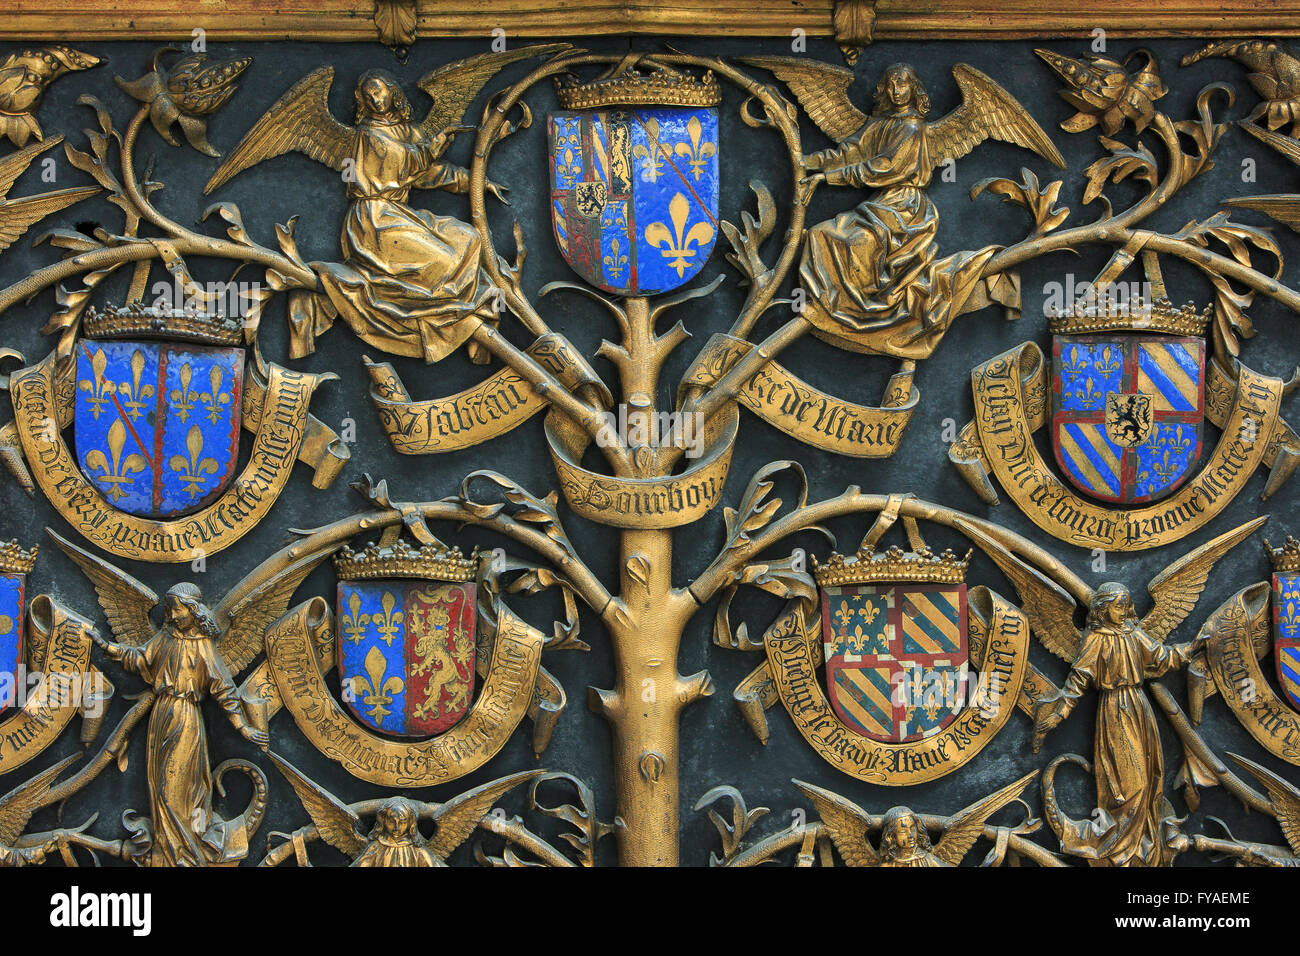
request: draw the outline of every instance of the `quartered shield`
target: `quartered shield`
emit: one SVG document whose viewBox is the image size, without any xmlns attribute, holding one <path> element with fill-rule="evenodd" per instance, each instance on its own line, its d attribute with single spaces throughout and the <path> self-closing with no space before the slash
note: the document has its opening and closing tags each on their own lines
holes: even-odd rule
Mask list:
<svg viewBox="0 0 1300 956">
<path fill-rule="evenodd" d="M 839 718 L 860 734 L 884 742 L 908 742 L 931 736 L 949 725 L 966 707 L 968 667 L 966 584 L 868 584 L 823 588 L 821 594 L 828 700 Z"/>
<path fill-rule="evenodd" d="M 556 239 L 565 260 L 587 282 L 608 292 L 624 295 L 646 295 L 670 290 L 691 281 L 705 265 L 718 233 L 718 126 L 716 109 L 704 107 L 626 107 L 553 113 L 549 118 L 552 217 Z"/>
<path fill-rule="evenodd" d="M 1204 400 L 1205 339 L 1159 335 L 1116 334 L 1088 336 L 1054 335 L 1052 443 L 1057 461 L 1066 478 L 1077 488 L 1095 498 L 1116 503 L 1133 504 L 1157 500 L 1174 492 L 1192 473 L 1202 451 Z"/>
<path fill-rule="evenodd" d="M 443 732 L 461 720 L 469 709 L 475 682 L 475 584 L 393 579 L 374 581 L 339 581 L 337 659 L 344 702 L 359 721 L 381 734 L 396 737 L 425 737 Z"/>
<path fill-rule="evenodd" d="M 25 574 L 0 572 L 0 711 L 14 703 L 24 651 Z"/>
<path fill-rule="evenodd" d="M 1300 572 L 1275 572 L 1273 576 L 1274 642 L 1275 665 L 1280 688 L 1292 706 L 1300 711 Z"/>
<path fill-rule="evenodd" d="M 158 519 L 196 511 L 216 499 L 226 488 L 237 469 L 245 350 L 169 342 L 81 339 L 76 344 L 75 442 L 77 458 L 85 477 L 115 508 L 134 515 Z"/>
</svg>

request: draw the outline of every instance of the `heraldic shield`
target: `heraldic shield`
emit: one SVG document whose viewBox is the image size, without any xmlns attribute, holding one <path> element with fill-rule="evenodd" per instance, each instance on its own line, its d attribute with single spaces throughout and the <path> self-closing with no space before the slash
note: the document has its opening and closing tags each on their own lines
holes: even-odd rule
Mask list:
<svg viewBox="0 0 1300 956">
<path fill-rule="evenodd" d="M 1285 698 L 1295 710 L 1300 710 L 1300 541 L 1290 536 L 1281 548 L 1268 548 L 1274 571 L 1272 575 L 1275 667 L 1280 688 Z"/>
<path fill-rule="evenodd" d="M 464 558 L 458 550 L 432 546 L 416 549 L 400 541 L 392 547 L 370 546 L 360 553 L 344 548 L 334 560 L 338 576 L 337 659 L 343 699 L 356 719 L 381 734 L 401 739 L 437 735 L 459 722 L 469 709 L 475 686 L 476 636 L 476 558 Z"/>
<path fill-rule="evenodd" d="M 1202 334 L 1207 317 L 1188 305 L 1177 311 L 1164 298 L 1129 313 L 1114 307 L 1104 312 L 1077 310 L 1071 315 L 1053 317 L 1048 324 L 1054 333 L 1052 443 L 1058 465 L 1074 487 L 1099 500 L 1127 504 L 1150 502 L 1169 496 L 1191 476 L 1202 452 L 1206 342 Z"/>
<path fill-rule="evenodd" d="M 702 80 L 676 73 L 641 76 L 631 72 L 590 83 L 559 84 L 557 92 L 564 111 L 549 116 L 552 218 L 556 240 L 567 263 L 587 282 L 610 293 L 635 296 L 666 292 L 690 281 L 701 271 L 715 244 L 718 230 L 718 121 L 715 107 L 720 100 L 719 87 L 710 73 Z"/>
<path fill-rule="evenodd" d="M 236 319 L 178 311 L 160 318 L 150 310 L 134 308 L 87 313 L 84 336 L 76 342 L 75 444 L 78 463 L 84 475 L 117 510 L 142 517 L 163 518 L 194 512 L 222 494 L 234 475 L 238 459 L 244 367 L 241 326 Z"/>
<path fill-rule="evenodd" d="M 25 613 L 26 579 L 35 564 L 36 547 L 28 551 L 20 547 L 15 540 L 0 547 L 0 712 L 9 707 L 15 702 L 20 669 L 24 660 L 25 646 Z"/>
<path fill-rule="evenodd" d="M 837 716 L 856 731 L 875 740 L 894 743 L 920 740 L 943 730 L 965 709 L 968 697 L 967 595 L 964 580 L 966 562 L 948 552 L 942 556 L 891 549 L 883 554 L 859 553 L 857 563 L 830 560 L 816 569 L 821 595 L 821 619 L 826 661 L 825 676 L 828 697 Z"/>
</svg>

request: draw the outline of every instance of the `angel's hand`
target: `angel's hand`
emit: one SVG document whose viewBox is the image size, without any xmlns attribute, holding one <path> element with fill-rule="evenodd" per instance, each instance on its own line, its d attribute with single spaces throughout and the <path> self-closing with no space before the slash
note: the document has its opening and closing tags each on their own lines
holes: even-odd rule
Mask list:
<svg viewBox="0 0 1300 956">
<path fill-rule="evenodd" d="M 114 642 L 109 641 L 100 635 L 97 628 L 91 627 L 89 632 L 92 639 L 105 653 L 112 660 L 118 661 L 122 658 L 122 647 Z"/>
<path fill-rule="evenodd" d="M 505 196 L 509 188 L 489 180 L 486 184 L 486 190 L 496 197 L 497 199 L 505 205 L 510 205 L 509 200 Z"/>
<path fill-rule="evenodd" d="M 826 173 L 818 171 L 804 177 L 800 179 L 800 184 L 806 188 L 810 189 L 827 181 Z"/>
<path fill-rule="evenodd" d="M 1040 703 L 1035 712 L 1035 721 L 1032 744 L 1033 753 L 1038 753 L 1047 734 L 1061 724 L 1064 719 L 1064 714 L 1055 705 L 1056 701 L 1046 701 Z"/>
<path fill-rule="evenodd" d="M 823 160 L 821 154 L 816 153 L 807 154 L 802 157 L 802 161 L 803 167 L 807 170 L 819 170 L 823 168 Z"/>
<path fill-rule="evenodd" d="M 45 862 L 48 844 L 45 845 L 23 849 L 19 851 L 22 861 L 24 865 L 38 865 Z"/>
<path fill-rule="evenodd" d="M 264 751 L 268 749 L 269 743 L 269 735 L 267 731 L 256 728 L 246 724 L 240 730 L 241 734 L 249 741 Z"/>
</svg>

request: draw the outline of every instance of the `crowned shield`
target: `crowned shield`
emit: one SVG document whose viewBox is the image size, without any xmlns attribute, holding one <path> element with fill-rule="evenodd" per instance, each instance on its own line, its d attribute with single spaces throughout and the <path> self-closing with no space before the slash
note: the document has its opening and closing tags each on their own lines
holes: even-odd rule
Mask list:
<svg viewBox="0 0 1300 956">
<path fill-rule="evenodd" d="M 683 75 L 665 79 L 625 75 L 611 80 L 559 86 L 560 104 L 579 108 L 549 115 L 551 202 L 555 238 L 567 263 L 587 282 L 610 293 L 634 296 L 664 292 L 687 283 L 700 272 L 714 247 L 718 230 L 718 159 L 717 84 L 710 75 L 703 82 Z"/>
<path fill-rule="evenodd" d="M 21 548 L 15 540 L 0 547 L 0 711 L 10 707 L 15 701 L 25 650 L 25 617 L 26 577 L 34 565 L 36 550 L 27 551 Z"/>
<path fill-rule="evenodd" d="M 475 561 L 461 557 L 459 551 L 436 548 L 417 549 L 400 546 L 368 549 L 359 553 L 345 549 L 335 561 L 338 574 L 337 657 L 343 700 L 356 719 L 383 735 L 399 738 L 428 737 L 445 731 L 461 720 L 469 709 L 475 686 L 476 614 Z"/>
<path fill-rule="evenodd" d="M 166 518 L 196 511 L 216 499 L 227 487 L 237 467 L 245 357 L 238 323 L 225 317 L 161 312 L 138 308 L 87 315 L 85 336 L 76 341 L 75 447 L 79 466 L 89 482 L 118 510 L 142 517 Z"/>
<path fill-rule="evenodd" d="M 831 562 L 820 567 L 822 636 L 825 643 L 825 678 L 829 702 L 840 719 L 855 731 L 874 740 L 893 743 L 917 741 L 944 730 L 965 708 L 969 697 L 966 585 L 960 579 L 966 563 L 953 559 L 895 552 L 843 563 Z M 884 580 L 887 575 L 918 578 L 931 580 Z"/>
<path fill-rule="evenodd" d="M 1300 711 L 1300 541 L 1289 536 L 1284 545 L 1278 548 L 1267 547 L 1274 570 L 1272 577 L 1272 589 L 1275 667 L 1280 689 L 1292 706 Z"/>
<path fill-rule="evenodd" d="M 1055 335 L 1053 343 L 1053 397 L 1052 442 L 1057 462 L 1070 483 L 1087 494 L 1103 501 L 1130 504 L 1156 501 L 1172 493 L 1189 478 L 1201 455 L 1204 406 L 1205 341 L 1202 337 L 1115 333 L 1100 335 Z"/>
</svg>

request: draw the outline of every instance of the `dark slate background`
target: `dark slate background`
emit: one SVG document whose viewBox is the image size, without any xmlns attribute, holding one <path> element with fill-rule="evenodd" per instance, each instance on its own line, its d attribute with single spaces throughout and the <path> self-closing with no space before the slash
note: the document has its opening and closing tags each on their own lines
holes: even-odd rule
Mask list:
<svg viewBox="0 0 1300 956">
<path fill-rule="evenodd" d="M 1129 584 L 1144 614 L 1144 583 L 1188 550 L 1262 512 L 1273 516 L 1264 533 L 1276 541 L 1293 529 L 1297 483 L 1261 505 L 1262 475 L 1214 522 L 1195 536 L 1149 553 L 1107 555 L 1105 573 L 1093 572 L 1089 554 L 1044 535 L 1009 504 L 986 508 L 947 462 L 942 428 L 970 418 L 969 367 L 1028 339 L 1049 343 L 1041 308 L 1045 283 L 1092 278 L 1111 254 L 1109 248 L 1037 259 L 1023 270 L 1024 317 L 1008 323 L 996 308 L 963 317 L 915 377 L 923 397 L 898 455 L 883 461 L 852 460 L 800 446 L 746 412 L 725 499 L 734 506 L 753 471 L 770 460 L 794 457 L 808 469 L 813 500 L 835 495 L 853 483 L 872 493 L 905 492 L 996 520 L 1050 549 L 1093 585 L 1112 578 Z M 768 712 L 772 736 L 765 748 L 752 736 L 729 698 L 731 691 L 761 658 L 711 645 L 712 604 L 694 616 L 683 643 L 679 671 L 710 670 L 719 692 L 687 710 L 681 726 L 682 862 L 702 866 L 718 843 L 711 823 L 691 808 L 700 795 L 719 783 L 739 786 L 750 805 L 772 808 L 755 833 L 783 828 L 804 804 L 790 777 L 833 789 L 876 813 L 903 801 L 923 812 L 952 813 L 1064 751 L 1090 754 L 1096 698 L 1091 693 L 1036 757 L 1029 752 L 1030 722 L 1018 713 L 991 745 L 958 773 L 907 790 L 868 786 L 837 773 L 804 744 L 781 707 Z M 364 472 L 388 478 L 395 498 L 421 500 L 449 495 L 472 469 L 494 467 L 540 495 L 555 487 L 539 416 L 496 443 L 441 457 L 402 457 L 391 451 L 368 403 L 361 344 L 340 324 L 296 368 L 340 373 L 313 401 L 313 412 L 337 430 L 348 417 L 357 423 L 351 462 L 331 490 L 316 491 L 301 466 L 267 519 L 236 546 L 210 558 L 201 575 L 182 567 L 117 562 L 160 592 L 182 578 L 196 579 L 212 602 L 287 539 L 286 529 L 315 526 L 354 511 L 361 501 L 347 486 Z M 214 200 L 238 203 L 251 237 L 274 248 L 273 224 L 298 215 L 298 246 L 307 260 L 336 258 L 346 199 L 336 174 L 298 154 L 281 157 L 244 172 L 211 198 L 200 191 L 220 161 L 162 143 L 147 127 L 140 144 L 140 167 L 155 157 L 159 209 L 182 224 L 221 235 L 220 222 L 199 223 L 201 212 Z M 861 104 L 886 64 L 915 63 L 939 117 L 958 104 L 950 67 L 969 62 L 1011 90 L 1053 136 L 1070 164 L 1060 201 L 1075 210 L 1070 225 L 1094 220 L 1101 204 L 1080 208 L 1084 168 L 1101 154 L 1095 136 L 1056 129 L 1073 111 L 1057 97 L 1057 81 L 1025 43 L 879 43 L 864 51 L 852 93 Z M 228 151 L 273 101 L 306 73 L 328 62 L 337 68 L 331 103 L 337 118 L 351 120 L 354 80 L 369 67 L 392 69 L 409 91 L 417 117 L 428 105 L 414 82 L 433 67 L 489 49 L 484 40 L 418 41 L 404 65 L 378 44 L 212 44 L 209 55 L 254 57 L 236 95 L 210 122 L 209 139 Z M 551 241 L 547 200 L 544 115 L 557 104 L 545 84 L 528 94 L 537 122 L 495 149 L 488 175 L 511 187 L 509 209 L 488 198 L 494 233 L 509 258 L 511 217 L 523 223 L 529 255 L 523 282 L 546 320 L 588 354 L 618 331 L 600 306 L 566 291 L 538 301 L 534 293 L 548 281 L 574 278 Z M 540 766 L 574 774 L 591 783 L 600 819 L 615 815 L 607 726 L 584 707 L 587 685 L 612 685 L 611 653 L 593 615 L 584 609 L 582 627 L 591 651 L 548 653 L 545 663 L 565 686 L 570 701 Z M 1017 176 L 1024 165 L 1046 182 L 1057 174 L 1044 159 L 1008 145 L 990 141 L 956 164 L 956 182 L 934 181 L 929 192 L 941 213 L 939 240 L 943 252 L 1017 241 L 1028 231 L 1024 212 L 989 195 L 971 203 L 968 190 L 985 176 Z M 1171 231 L 1214 212 L 1220 199 L 1249 193 L 1289 191 L 1296 176 L 1287 163 L 1234 126 L 1218 148 L 1217 165 L 1143 226 Z M 98 95 L 122 130 L 137 105 L 111 83 L 113 74 L 134 79 L 147 69 L 151 43 L 81 44 L 106 61 L 94 70 L 64 77 L 47 91 L 38 116 L 44 130 L 82 148 L 95 116 L 77 97 Z M 725 84 L 721 118 L 721 215 L 734 222 L 752 203 L 748 180 L 764 182 L 782 210 L 790 198 L 789 173 L 774 133 L 749 129 L 738 120 L 739 91 Z M 28 499 L 7 476 L 0 476 L 0 538 L 42 545 L 28 593 L 49 592 L 106 628 L 88 582 L 43 536 L 44 526 L 69 531 L 45 501 Z M 895 364 L 835 350 L 809 337 L 784 353 L 780 361 L 812 383 L 853 401 L 877 405 Z M 116 840 L 122 810 L 148 811 L 143 725 L 134 734 L 126 774 L 109 768 L 65 808 L 64 820 L 74 824 L 99 811 L 93 833 Z M 1172 92 L 1159 104 L 1176 120 L 1195 118 L 1195 95 L 1204 84 L 1226 79 L 1241 96 L 1228 118 L 1241 118 L 1256 102 L 1240 66 L 1218 59 L 1180 70 L 1176 60 L 1199 45 L 1181 40 L 1151 42 Z M 709 334 L 726 329 L 744 299 L 735 274 L 717 250 L 696 285 L 725 272 L 729 278 L 715 294 L 674 311 L 695 336 L 668 363 L 659 400 L 668 402 L 675 382 Z M 273 800 L 247 865 L 261 859 L 269 831 L 289 832 L 308 819 L 281 775 L 208 704 L 211 760 L 250 757 L 266 768 Z M 121 213 L 100 195 L 47 220 L 0 257 L 0 283 L 11 284 L 57 257 L 31 240 L 50 225 L 121 230 Z M 1249 312 L 1260 334 L 1244 346 L 1242 359 L 1256 370 L 1285 376 L 1300 357 L 1292 315 L 1263 297 Z M 314 751 L 284 712 L 272 724 L 272 747 L 347 801 L 382 795 Z M 1193 617 L 1175 637 L 1189 640 L 1205 615 L 1238 589 L 1267 575 L 1269 566 L 1257 537 L 1220 562 Z M 416 399 L 450 394 L 484 377 L 461 352 L 430 368 L 410 359 L 393 362 Z M 57 308 L 52 288 L 9 310 L 0 326 L 0 342 L 36 360 L 51 346 L 37 331 Z M 1217 698 L 1207 703 L 1202 733 L 1217 753 L 1242 752 L 1294 779 L 1297 771 L 1264 754 Z M 1281 843 L 1279 827 L 1211 789 L 1187 826 L 1217 835 L 1206 814 L 1230 820 L 1238 836 Z M 683 586 L 706 565 L 723 540 L 718 511 L 677 537 L 673 578 Z M 476 775 L 416 795 L 437 801 L 507 773 L 535 766 L 527 721 L 502 752 Z M 607 586 L 616 587 L 617 534 L 567 514 L 568 531 Z M 786 41 L 675 40 L 679 50 L 727 56 L 790 53 Z M 283 297 L 277 297 L 262 324 L 262 348 L 269 360 L 288 362 Z M 1165 272 L 1173 300 L 1208 302 L 1210 287 L 1193 271 L 1169 262 Z M 1092 807 L 1092 781 L 1071 769 L 1059 777 L 1066 809 L 1082 818 Z M 759 595 L 738 599 L 732 617 L 761 634 L 779 603 Z M 814 198 L 809 225 L 853 206 L 860 193 L 823 187 Z M 79 748 L 75 726 L 41 758 L 0 783 L 2 789 Z M 464 197 L 419 191 L 413 204 L 467 219 Z M 141 681 L 107 666 L 118 689 L 104 732 L 111 728 Z M 515 607 L 545 629 L 557 608 L 547 599 L 514 600 Z M 976 559 L 969 580 L 1015 595 L 987 560 Z M 510 542 L 446 526 L 434 530 L 466 547 Z M 130 275 L 126 268 L 95 292 L 96 303 L 120 302 Z M 1168 782 L 1181 764 L 1181 747 L 1161 716 Z M 873 519 L 869 516 L 835 525 L 842 546 L 852 548 Z M 308 579 L 298 598 L 334 593 L 328 565 Z M 655 40 L 585 43 L 593 51 L 660 50 Z M 1035 643 L 1032 660 L 1059 683 L 1067 667 Z M 89 181 L 56 149 L 59 188 Z M 230 264 L 190 263 L 199 280 L 229 278 Z M 809 41 L 807 55 L 840 64 L 840 52 L 829 42 Z M 13 197 L 41 191 L 39 164 L 17 182 Z M 246 802 L 246 786 L 239 780 L 221 809 L 234 816 Z M 929 543 L 966 549 L 965 539 L 933 527 Z M 1109 191 L 1118 209 L 1139 193 L 1127 182 Z M 828 141 L 805 121 L 804 149 L 824 149 Z M 449 158 L 468 164 L 471 137 L 460 137 Z M 755 332 L 764 336 L 788 318 L 777 308 Z M 1074 57 L 1087 51 L 1082 40 L 1047 45 Z M 530 337 L 509 318 L 501 328 L 522 347 Z M 38 813 L 31 829 L 56 826 L 53 808 Z M 551 821 L 528 812 L 528 826 L 553 835 Z M 1258 184 L 1241 181 L 1244 159 L 1257 163 Z M 612 838 L 601 844 L 601 863 L 617 858 Z M 525 809 L 521 790 L 503 802 L 512 812 Z M 318 862 L 344 862 L 332 849 L 318 848 Z M 1175 675 L 1165 683 L 1184 701 L 1184 680 Z M 1116 41 L 1109 52 L 1123 56 L 1136 44 Z M 614 369 L 595 359 L 597 370 L 613 384 Z M 1279 226 L 1279 240 L 1291 251 L 1295 237 Z M 826 550 L 809 535 L 793 545 Z M 518 64 L 502 76 L 512 81 L 526 70 Z M 1293 397 L 1283 408 L 1300 417 Z M 1182 796 L 1167 792 L 1181 814 Z M 1193 854 L 1179 864 L 1209 862 Z"/>
</svg>

